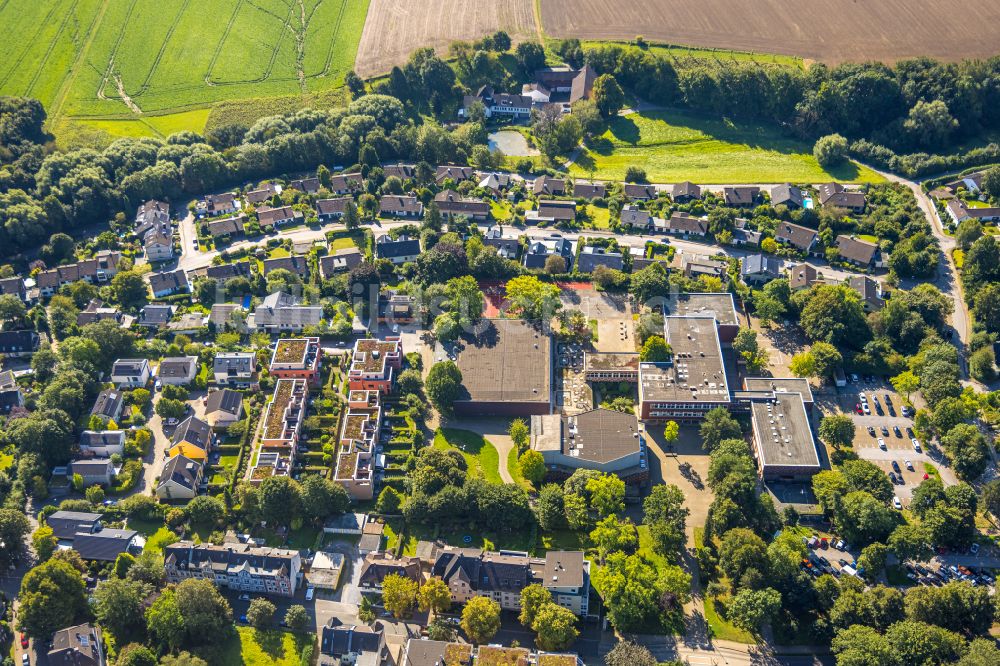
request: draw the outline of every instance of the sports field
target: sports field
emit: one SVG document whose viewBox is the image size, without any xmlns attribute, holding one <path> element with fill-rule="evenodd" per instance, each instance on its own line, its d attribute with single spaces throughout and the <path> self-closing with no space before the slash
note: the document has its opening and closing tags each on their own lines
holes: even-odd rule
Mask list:
<svg viewBox="0 0 1000 666">
<path fill-rule="evenodd" d="M 69 116 L 124 135 L 150 134 L 203 127 L 208 114 L 169 115 L 205 108 L 215 102 L 296 94 L 308 94 L 341 86 L 344 74 L 352 67 L 368 10 L 368 0 L 47 0 L 43 2 L 0 0 L 0 22 L 10 35 L 20 36 L 0 43 L 0 93 L 33 96 L 43 101 L 51 117 Z M 130 124 L 110 122 L 127 118 Z"/>
<path fill-rule="evenodd" d="M 688 180 L 705 184 L 774 183 L 787 181 L 816 183 L 825 181 L 866 182 L 880 181 L 878 174 L 852 163 L 832 170 L 821 168 L 812 155 L 811 145 L 782 136 L 768 126 L 736 125 L 723 120 L 710 119 L 679 111 L 655 111 L 626 115 L 615 119 L 593 148 L 580 154 L 570 170 L 577 176 L 620 181 L 629 165 L 644 168 L 650 182 L 670 183 Z"/>
</svg>

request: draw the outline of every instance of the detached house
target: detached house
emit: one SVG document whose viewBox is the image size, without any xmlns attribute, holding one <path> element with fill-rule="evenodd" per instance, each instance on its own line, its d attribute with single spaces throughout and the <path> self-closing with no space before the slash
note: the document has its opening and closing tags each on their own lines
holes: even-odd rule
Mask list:
<svg viewBox="0 0 1000 666">
<path fill-rule="evenodd" d="M 981 222 L 993 222 L 1000 221 L 1000 208 L 996 207 L 985 207 L 969 208 L 965 202 L 957 199 L 950 200 L 946 207 L 950 217 L 958 224 L 967 219 L 975 219 Z"/>
<path fill-rule="evenodd" d="M 319 258 L 319 263 L 320 273 L 323 279 L 328 279 L 337 273 L 349 271 L 363 262 L 364 258 L 359 249 L 355 247 L 339 249 L 332 254 L 324 255 Z"/>
<path fill-rule="evenodd" d="M 756 254 L 747 256 L 743 259 L 741 267 L 741 275 L 744 282 L 749 285 L 760 286 L 774 279 L 780 278 L 782 274 L 781 267 L 781 261 L 774 257 L 762 254 Z"/>
<path fill-rule="evenodd" d="M 307 280 L 309 275 L 309 264 L 306 256 L 296 255 L 267 259 L 262 262 L 263 268 L 263 273 L 265 276 L 271 272 L 277 270 L 286 270 L 294 275 L 298 276 L 304 280 Z"/>
<path fill-rule="evenodd" d="M 562 196 L 566 194 L 565 180 L 553 178 L 549 176 L 544 175 L 535 179 L 532 186 L 532 192 L 537 196 Z"/>
<path fill-rule="evenodd" d="M 288 206 L 283 206 L 278 208 L 261 208 L 257 210 L 258 220 L 261 228 L 268 228 L 303 222 L 303 215 L 301 211 L 297 211 Z"/>
<path fill-rule="evenodd" d="M 239 388 L 247 388 L 256 381 L 256 354 L 249 352 L 216 353 L 213 364 L 213 373 L 216 384 L 223 386 L 231 386 Z"/>
<path fill-rule="evenodd" d="M 198 356 L 185 356 L 183 357 L 167 357 L 162 359 L 157 370 L 158 379 L 164 384 L 179 385 L 186 385 L 193 382 L 198 370 Z"/>
<path fill-rule="evenodd" d="M 412 218 L 420 217 L 423 213 L 423 205 L 415 196 L 386 195 L 381 198 L 379 204 L 379 214 L 383 216 L 390 216 Z"/>
<path fill-rule="evenodd" d="M 177 269 L 173 271 L 158 273 L 152 273 L 148 275 L 148 280 L 153 296 L 159 298 L 180 293 L 186 293 L 190 292 L 190 284 L 186 274 L 182 269 Z"/>
<path fill-rule="evenodd" d="M 156 497 L 162 501 L 189 500 L 198 495 L 198 491 L 203 479 L 203 465 L 199 462 L 183 455 L 173 455 L 164 465 L 155 490 Z"/>
<path fill-rule="evenodd" d="M 245 231 L 246 216 L 242 214 L 225 218 L 210 221 L 205 225 L 208 233 L 215 239 L 242 235 Z"/>
<path fill-rule="evenodd" d="M 322 306 L 309 306 L 301 305 L 300 299 L 283 292 L 275 292 L 266 297 L 247 319 L 247 325 L 250 329 L 271 333 L 293 332 L 300 331 L 309 326 L 317 326 L 322 319 L 323 311 Z"/>
<path fill-rule="evenodd" d="M 211 427 L 207 422 L 193 416 L 187 418 L 178 425 L 173 435 L 168 453 L 170 457 L 181 455 L 203 462 L 207 460 L 208 455 L 214 440 Z"/>
<path fill-rule="evenodd" d="M 775 186 L 770 192 L 772 206 L 783 205 L 790 209 L 801 209 L 804 205 L 804 196 L 801 189 L 788 183 Z"/>
<path fill-rule="evenodd" d="M 547 222 L 551 223 L 568 222 L 573 222 L 576 218 L 576 205 L 574 201 L 545 200 L 538 201 L 538 210 L 531 210 L 526 212 L 526 219 L 537 222 Z"/>
<path fill-rule="evenodd" d="M 240 208 L 240 202 L 233 193 L 225 193 L 217 195 L 207 195 L 200 201 L 196 205 L 196 212 L 201 217 L 207 216 L 211 217 L 234 213 Z"/>
<path fill-rule="evenodd" d="M 150 367 L 147 359 L 120 359 L 115 361 L 111 374 L 111 380 L 114 385 L 118 387 L 140 388 L 146 386 L 150 380 L 151 374 Z"/>
<path fill-rule="evenodd" d="M 363 179 L 361 173 L 344 173 L 332 176 L 330 185 L 328 189 L 332 193 L 338 195 L 343 195 L 352 194 L 358 192 L 362 189 Z"/>
<path fill-rule="evenodd" d="M 112 389 L 104 389 L 98 394 L 91 412 L 91 416 L 97 416 L 108 421 L 119 422 L 124 402 L 124 397 L 121 391 Z"/>
<path fill-rule="evenodd" d="M 885 263 L 879 245 L 861 240 L 853 236 L 839 235 L 837 239 L 837 245 L 838 253 L 841 259 L 865 269 L 884 267 Z"/>
<path fill-rule="evenodd" d="M 690 236 L 698 236 L 703 237 L 707 235 L 708 231 L 708 223 L 707 219 L 692 216 L 684 212 L 674 212 L 667 222 L 666 232 L 672 235 L 677 235 L 685 237 Z"/>
<path fill-rule="evenodd" d="M 463 106 L 459 111 L 459 118 L 468 118 L 472 108 L 476 103 L 483 103 L 486 118 L 498 116 L 516 119 L 523 119 L 529 117 L 533 103 L 532 97 L 506 93 L 495 93 L 493 86 L 483 85 L 475 95 L 466 95 L 463 100 Z"/>
<path fill-rule="evenodd" d="M 818 272 L 813 266 L 804 263 L 789 267 L 789 286 L 792 291 L 796 291 L 809 288 L 821 281 L 818 277 Z"/>
<path fill-rule="evenodd" d="M 604 266 L 611 269 L 622 270 L 623 266 L 623 256 L 621 252 L 612 251 L 605 248 L 591 245 L 587 245 L 581 250 L 578 262 L 578 271 L 584 273 L 591 273 L 599 266 Z"/>
<path fill-rule="evenodd" d="M 560 235 L 556 234 L 549 237 L 531 242 L 524 256 L 524 267 L 531 269 L 543 269 L 549 256 L 558 256 L 564 259 L 567 271 L 571 270 L 573 259 L 573 247 L 571 242 Z"/>
<path fill-rule="evenodd" d="M 671 199 L 676 203 L 687 203 L 701 198 L 701 188 L 697 185 L 689 181 L 685 181 L 681 183 L 673 185 L 671 192 Z"/>
<path fill-rule="evenodd" d="M 657 197 L 657 192 L 654 186 L 646 184 L 626 183 L 623 188 L 625 196 L 632 201 L 648 201 Z"/>
<path fill-rule="evenodd" d="M 597 198 L 604 198 L 606 195 L 606 185 L 602 183 L 597 183 L 585 181 L 576 181 L 573 186 L 573 196 L 579 199 L 585 199 L 589 200 Z"/>
<path fill-rule="evenodd" d="M 59 630 L 52 636 L 52 646 L 47 655 L 48 663 L 53 666 L 106 666 L 107 660 L 104 650 L 101 632 L 99 628 L 88 624 L 83 624 Z"/>
<path fill-rule="evenodd" d="M 864 192 L 847 190 L 844 186 L 838 183 L 830 183 L 819 186 L 819 198 L 822 205 L 827 206 L 842 208 L 856 214 L 860 214 L 864 212 L 866 204 L 866 198 Z"/>
<path fill-rule="evenodd" d="M 245 197 L 247 202 L 255 206 L 265 202 L 280 194 L 283 188 L 280 185 L 273 183 L 264 183 L 259 189 L 246 192 Z"/>
<path fill-rule="evenodd" d="M 16 357 L 29 356 L 38 350 L 39 344 L 39 338 L 37 332 L 30 330 L 15 330 L 13 331 L 0 331 L 0 354 L 10 357 Z"/>
<path fill-rule="evenodd" d="M 630 226 L 636 228 L 645 228 L 651 226 L 651 217 L 648 211 L 643 210 L 632 204 L 626 204 L 621 211 L 620 218 L 622 226 Z"/>
<path fill-rule="evenodd" d="M 446 189 L 435 196 L 434 200 L 442 215 L 447 218 L 463 216 L 473 220 L 486 220 L 490 214 L 490 207 L 488 203 L 479 199 L 463 197 L 455 191 Z"/>
<path fill-rule="evenodd" d="M 779 243 L 791 246 L 798 250 L 807 254 L 812 254 L 815 247 L 818 236 L 818 231 L 806 227 L 782 221 L 779 221 L 776 226 L 775 233 L 775 240 Z"/>
<path fill-rule="evenodd" d="M 308 194 L 315 194 L 320 190 L 321 184 L 318 178 L 314 177 L 307 178 L 292 180 L 288 186 L 292 188 Z"/>
<path fill-rule="evenodd" d="M 342 218 L 346 211 L 348 203 L 353 203 L 353 198 L 349 197 L 341 197 L 330 199 L 321 199 L 316 202 L 317 218 L 323 222 L 328 222 L 333 220 Z"/>
<path fill-rule="evenodd" d="M 395 265 L 400 265 L 414 261 L 421 252 L 419 239 L 403 235 L 394 240 L 388 235 L 382 235 L 375 241 L 375 257 L 387 259 Z"/>
<path fill-rule="evenodd" d="M 848 284 L 860 297 L 863 305 L 866 312 L 874 312 L 883 308 L 885 303 L 882 286 L 880 282 L 866 275 L 857 275 L 849 277 Z"/>
<path fill-rule="evenodd" d="M 723 197 L 726 205 L 732 207 L 752 207 L 758 204 L 760 191 L 760 187 L 746 186 L 739 187 L 725 187 L 723 190 Z"/>
<path fill-rule="evenodd" d="M 456 183 L 466 180 L 472 180 L 474 177 L 474 171 L 471 167 L 454 165 L 442 165 L 437 167 L 435 174 L 435 181 L 438 185 L 442 185 L 445 181 L 450 179 Z"/>
<path fill-rule="evenodd" d="M 241 419 L 243 415 L 243 394 L 227 389 L 209 392 L 205 406 L 205 421 L 215 430 L 222 430 L 232 425 Z"/>
</svg>

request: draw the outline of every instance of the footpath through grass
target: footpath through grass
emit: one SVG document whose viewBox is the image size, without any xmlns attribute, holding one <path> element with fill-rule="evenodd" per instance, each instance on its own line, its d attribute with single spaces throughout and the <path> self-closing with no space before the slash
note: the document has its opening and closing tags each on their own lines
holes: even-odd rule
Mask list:
<svg viewBox="0 0 1000 666">
<path fill-rule="evenodd" d="M 703 184 L 804 182 L 815 183 L 833 180 L 848 182 L 882 182 L 882 177 L 870 170 L 852 162 L 830 170 L 822 168 L 812 155 L 812 145 L 785 136 L 768 125 L 736 124 L 723 119 L 708 118 L 684 111 L 664 110 L 620 116 L 611 121 L 606 132 L 596 140 L 591 148 L 582 152 L 570 170 L 574 176 L 610 180 L 622 180 L 629 165 L 644 168 L 650 181 L 668 183 L 689 180 Z"/>
<path fill-rule="evenodd" d="M 469 477 L 481 477 L 492 483 L 502 483 L 499 473 L 499 455 L 495 447 L 480 435 L 466 430 L 447 428 L 441 428 L 435 434 L 433 446 L 441 450 L 455 449 L 461 452 L 467 463 L 467 473 Z"/>
</svg>

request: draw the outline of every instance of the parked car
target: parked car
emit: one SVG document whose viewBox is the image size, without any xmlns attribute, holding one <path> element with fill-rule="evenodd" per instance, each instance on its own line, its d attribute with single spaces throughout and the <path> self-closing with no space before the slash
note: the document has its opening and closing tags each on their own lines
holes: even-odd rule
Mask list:
<svg viewBox="0 0 1000 666">
<path fill-rule="evenodd" d="M 893 460 L 891 463 L 892 468 L 895 472 L 900 473 L 901 471 L 900 467 L 897 461 Z"/>
<path fill-rule="evenodd" d="M 165 418 L 164 424 L 168 426 L 173 426 L 178 424 L 179 423 L 178 419 L 171 417 L 166 419 Z"/>
<path fill-rule="evenodd" d="M 867 428 L 868 433 L 873 437 L 875 437 L 876 436 L 876 432 L 874 427 L 869 425 Z"/>
<path fill-rule="evenodd" d="M 877 439 L 878 447 L 883 451 L 887 450 L 887 447 L 885 442 L 883 438 L 879 438 Z"/>
<path fill-rule="evenodd" d="M 885 438 L 889 436 L 889 431 L 887 427 L 883 425 L 880 430 L 882 434 Z"/>
<path fill-rule="evenodd" d="M 900 499 L 894 495 L 893 500 L 893 507 L 898 510 L 902 510 L 902 505 Z"/>
<path fill-rule="evenodd" d="M 907 437 L 912 439 L 914 436 L 914 432 L 912 428 L 910 427 L 906 427 L 905 430 Z"/>
<path fill-rule="evenodd" d="M 20 636 L 20 641 L 21 647 L 26 650 L 29 646 L 29 640 L 26 634 L 22 633 Z"/>
<path fill-rule="evenodd" d="M 903 417 L 909 417 L 912 413 L 912 411 L 909 406 L 905 405 L 902 408 L 901 412 Z"/>
<path fill-rule="evenodd" d="M 921 453 L 922 449 L 919 441 L 915 438 L 914 437 L 911 441 L 912 444 L 914 449 L 917 453 Z"/>
<path fill-rule="evenodd" d="M 855 410 L 858 415 L 863 415 L 864 413 L 863 411 L 860 403 L 856 403 Z"/>
<path fill-rule="evenodd" d="M 899 427 L 894 425 L 893 429 L 894 435 L 898 438 L 902 438 L 902 433 Z"/>
<path fill-rule="evenodd" d="M 906 468 L 910 471 L 914 471 L 914 468 L 911 461 L 907 459 L 908 460 L 904 460 L 904 464 Z"/>
<path fill-rule="evenodd" d="M 861 405 L 863 412 L 864 415 L 870 415 L 871 411 L 869 406 L 867 402 L 865 402 Z"/>
<path fill-rule="evenodd" d="M 979 551 L 980 547 L 978 543 L 973 543 L 970 547 L 969 552 L 973 555 L 977 555 Z"/>
</svg>

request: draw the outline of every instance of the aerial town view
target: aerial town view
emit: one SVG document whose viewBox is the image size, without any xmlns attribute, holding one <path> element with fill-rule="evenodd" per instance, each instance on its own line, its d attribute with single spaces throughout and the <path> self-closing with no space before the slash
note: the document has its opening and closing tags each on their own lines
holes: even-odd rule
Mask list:
<svg viewBox="0 0 1000 666">
<path fill-rule="evenodd" d="M 719 0 L 0 0 L 0 319 L 0 666 L 1000 666 L 1000 42 L 1000 1 Z"/>
</svg>

